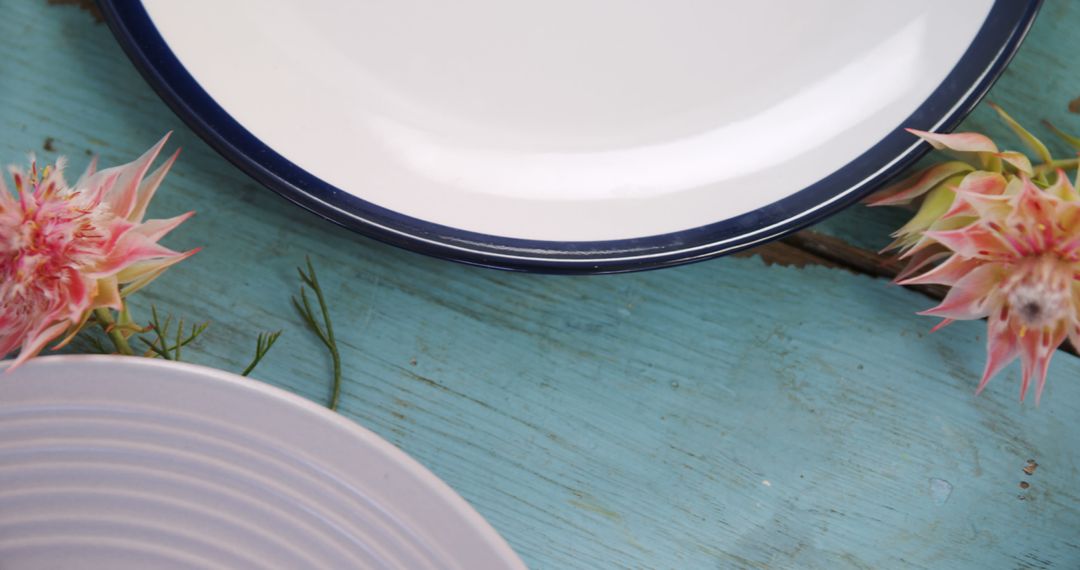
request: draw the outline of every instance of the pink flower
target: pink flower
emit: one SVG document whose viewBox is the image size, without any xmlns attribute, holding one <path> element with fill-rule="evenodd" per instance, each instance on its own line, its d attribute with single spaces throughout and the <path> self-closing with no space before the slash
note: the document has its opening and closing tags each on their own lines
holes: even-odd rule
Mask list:
<svg viewBox="0 0 1080 570">
<path fill-rule="evenodd" d="M 890 248 L 899 249 L 909 264 L 896 280 L 902 284 L 943 284 L 951 288 L 940 305 L 921 313 L 944 318 L 935 330 L 956 320 L 988 319 L 987 363 L 976 393 L 981 392 L 996 373 L 1019 356 L 1022 366 L 1020 397 L 1023 401 L 1033 378 L 1036 385 L 1036 404 L 1040 400 L 1052 356 L 1065 337 L 1080 348 L 1080 194 L 1059 165 L 1075 165 L 1077 161 L 1054 161 L 1044 145 L 999 109 L 1002 117 L 1043 162 L 1034 168 L 1026 155 L 1011 151 L 1001 152 L 987 137 L 975 133 L 941 134 L 911 131 L 940 150 L 950 151 L 961 160 L 932 166 L 871 197 L 870 206 L 918 203 L 918 211 L 911 221 L 895 233 Z"/>
<path fill-rule="evenodd" d="M 67 333 L 71 337 L 86 322 L 93 310 L 100 308 L 123 309 L 123 298 L 149 283 L 170 266 L 194 254 L 197 250 L 179 253 L 157 244 L 158 240 L 191 216 L 193 211 L 170 219 L 142 221 L 150 200 L 176 158 L 176 153 L 148 176 L 147 171 L 168 138 L 168 134 L 141 157 L 130 164 L 95 172 L 94 163 L 72 188 L 67 185 L 62 175 L 63 161 L 39 171 L 33 161 L 28 173 L 12 167 L 14 194 L 0 181 L 0 357 L 20 348 L 15 366 L 37 354 L 51 341 Z"/>
<path fill-rule="evenodd" d="M 1063 171 L 1058 171 L 1056 184 L 1047 190 L 1040 189 L 1028 178 L 1023 178 L 1016 194 L 988 195 L 958 193 L 958 198 L 978 212 L 979 220 L 960 229 L 927 232 L 927 236 L 952 253 L 944 262 L 924 274 L 902 280 L 902 284 L 943 284 L 952 287 L 941 304 L 920 314 L 944 317 L 943 324 L 960 319 L 988 318 L 988 359 L 978 390 L 984 389 L 991 377 L 1019 355 L 1022 363 L 1021 401 L 1033 377 L 1036 382 L 1036 403 L 1041 398 L 1050 359 L 1066 337 L 1070 337 L 1075 346 L 1080 346 L 1080 286 L 1076 285 L 1080 270 L 1080 198 Z"/>
</svg>

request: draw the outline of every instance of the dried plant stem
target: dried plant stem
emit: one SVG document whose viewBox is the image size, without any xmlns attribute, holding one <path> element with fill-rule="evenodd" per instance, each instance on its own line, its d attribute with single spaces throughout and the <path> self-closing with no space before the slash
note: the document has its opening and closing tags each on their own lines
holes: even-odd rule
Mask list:
<svg viewBox="0 0 1080 570">
<path fill-rule="evenodd" d="M 241 372 L 241 376 L 248 376 L 256 367 L 281 335 L 283 331 L 279 331 L 273 332 L 267 332 L 259 333 L 257 340 L 257 344 L 255 356 L 248 366 Z"/>
<path fill-rule="evenodd" d="M 172 316 L 167 313 L 163 322 L 160 318 L 155 306 L 151 305 L 151 320 L 146 330 L 152 331 L 156 338 L 149 340 L 141 336 L 139 340 L 146 345 L 147 351 L 144 356 L 155 356 L 168 360 L 181 361 L 182 347 L 188 345 L 201 335 L 209 325 L 209 321 L 191 325 L 186 336 L 184 336 L 184 322 L 182 317 L 178 322 L 175 334 L 175 340 L 173 344 L 169 345 L 172 322 Z"/>
<path fill-rule="evenodd" d="M 336 342 L 327 304 L 309 256 L 307 260 L 307 273 L 301 268 L 297 268 L 302 283 L 310 287 L 315 294 L 319 305 L 323 323 L 320 325 L 310 304 L 304 285 L 300 287 L 300 299 L 292 298 L 293 305 L 308 326 L 327 348 L 332 358 L 333 376 L 332 393 L 327 407 L 332 410 L 336 410 L 340 394 L 342 371 L 339 350 Z"/>
<path fill-rule="evenodd" d="M 1033 169 L 1036 176 L 1044 175 L 1059 169 L 1067 170 L 1069 169 L 1076 168 L 1080 163 L 1080 159 L 1074 159 L 1060 159 L 1036 166 Z"/>
</svg>

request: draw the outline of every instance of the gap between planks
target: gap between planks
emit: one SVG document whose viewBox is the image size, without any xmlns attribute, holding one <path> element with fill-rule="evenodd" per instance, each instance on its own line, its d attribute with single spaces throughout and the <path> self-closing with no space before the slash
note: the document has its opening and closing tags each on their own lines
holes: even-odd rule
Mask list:
<svg viewBox="0 0 1080 570">
<path fill-rule="evenodd" d="M 784 266 L 804 267 L 812 265 L 844 269 L 855 273 L 890 279 L 894 278 L 904 265 L 894 257 L 856 247 L 838 238 L 810 230 L 804 230 L 783 238 L 735 254 L 736 257 L 749 257 L 758 256 L 768 265 L 776 264 Z M 906 286 L 939 301 L 947 291 L 947 287 L 935 285 Z"/>
</svg>

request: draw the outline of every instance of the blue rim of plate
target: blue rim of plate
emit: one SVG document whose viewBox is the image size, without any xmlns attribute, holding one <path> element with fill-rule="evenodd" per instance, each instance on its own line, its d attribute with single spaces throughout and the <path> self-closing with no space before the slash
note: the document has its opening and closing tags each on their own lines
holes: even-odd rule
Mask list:
<svg viewBox="0 0 1080 570">
<path fill-rule="evenodd" d="M 881 141 L 837 171 L 794 194 L 749 213 L 688 230 L 630 239 L 578 242 L 527 240 L 488 235 L 431 223 L 383 208 L 332 186 L 286 159 L 254 136 L 217 104 L 185 69 L 155 27 L 140 0 L 99 0 L 103 15 L 122 48 L 157 93 L 204 140 L 251 177 L 291 201 L 328 220 L 372 238 L 419 253 L 489 268 L 551 273 L 612 273 L 653 269 L 698 261 L 735 252 L 795 232 L 851 205 L 911 165 L 928 151 L 930 146 L 914 139 L 903 127 L 941 132 L 952 130 L 972 111 L 1004 70 L 1031 26 L 1043 0 L 997 0 L 970 46 L 947 77 L 913 113 Z"/>
</svg>

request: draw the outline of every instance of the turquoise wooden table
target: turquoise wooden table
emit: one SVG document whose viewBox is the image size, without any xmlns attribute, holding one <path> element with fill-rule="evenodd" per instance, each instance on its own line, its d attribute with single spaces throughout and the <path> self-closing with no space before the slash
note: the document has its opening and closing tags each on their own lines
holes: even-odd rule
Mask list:
<svg viewBox="0 0 1080 570">
<path fill-rule="evenodd" d="M 281 340 L 256 372 L 257 378 L 323 403 L 328 396 L 329 360 L 287 303 L 297 285 L 294 270 L 310 254 L 333 306 L 346 374 L 340 412 L 378 433 L 424 463 L 475 506 L 533 568 L 1080 568 L 1080 360 L 1065 352 L 1056 356 L 1041 407 L 1017 403 L 1018 369 L 1012 366 L 978 398 L 973 393 L 984 359 L 984 323 L 966 321 L 929 335 L 933 320 L 913 314 L 935 303 L 928 295 L 887 284 L 888 265 L 871 255 L 905 214 L 854 208 L 805 233 L 747 255 L 648 273 L 576 278 L 495 272 L 422 257 L 357 237 L 292 206 L 247 178 L 194 136 L 147 87 L 101 23 L 88 10 L 36 0 L 0 2 L 0 159 L 16 163 L 31 149 L 46 161 L 66 154 L 77 171 L 97 152 L 105 165 L 129 161 L 170 129 L 185 151 L 152 208 L 161 217 L 195 209 L 199 214 L 166 241 L 175 248 L 205 247 L 135 298 L 139 312 L 153 304 L 188 318 L 213 321 L 202 340 L 186 352 L 194 362 L 239 371 L 251 355 L 256 330 L 285 329 Z M 1045 117 L 1080 132 L 1080 118 L 1066 108 L 1080 93 L 1080 2 L 1048 0 L 1025 46 L 990 96 L 1030 126 Z M 1011 141 L 988 110 L 980 107 L 964 125 Z M 1030 458 L 1040 465 L 1031 476 L 1022 471 Z"/>
</svg>

